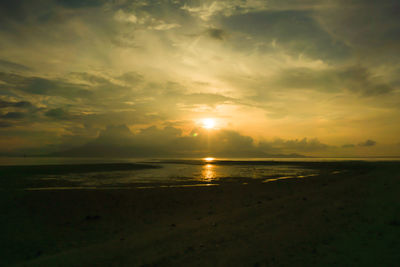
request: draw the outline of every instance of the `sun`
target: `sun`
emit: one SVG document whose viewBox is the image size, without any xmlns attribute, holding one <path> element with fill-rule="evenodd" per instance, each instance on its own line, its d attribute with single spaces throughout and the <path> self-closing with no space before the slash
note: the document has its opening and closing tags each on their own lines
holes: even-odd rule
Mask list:
<svg viewBox="0 0 400 267">
<path fill-rule="evenodd" d="M 202 127 L 206 129 L 214 129 L 215 127 L 215 120 L 211 118 L 206 118 L 202 120 Z"/>
</svg>

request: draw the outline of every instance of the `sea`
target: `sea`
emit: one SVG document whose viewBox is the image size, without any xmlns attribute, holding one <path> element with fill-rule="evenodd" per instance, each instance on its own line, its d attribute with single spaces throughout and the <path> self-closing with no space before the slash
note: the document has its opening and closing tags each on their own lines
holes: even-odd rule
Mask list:
<svg viewBox="0 0 400 267">
<path fill-rule="evenodd" d="M 77 190 L 131 189 L 129 188 L 146 189 L 158 187 L 178 187 L 217 186 L 223 183 L 236 183 L 247 184 L 254 181 L 263 183 L 279 181 L 285 179 L 302 179 L 320 175 L 324 168 L 324 164 L 329 164 L 331 174 L 338 174 L 345 171 L 338 163 L 345 162 L 371 162 L 394 161 L 400 162 L 400 158 L 215 158 L 211 157 L 203 158 L 180 158 L 176 159 L 154 158 L 72 158 L 50 157 L 0 157 L 0 179 L 2 187 L 7 188 L 9 184 L 17 185 L 18 189 L 31 190 Z M 81 170 L 75 166 L 101 166 L 101 170 L 91 168 Z M 52 172 L 52 166 L 61 166 L 61 170 Z M 132 163 L 132 168 L 124 168 Z M 69 171 L 74 166 L 74 171 Z M 107 166 L 113 166 L 109 170 Z M 120 169 L 119 166 L 125 167 Z"/>
</svg>

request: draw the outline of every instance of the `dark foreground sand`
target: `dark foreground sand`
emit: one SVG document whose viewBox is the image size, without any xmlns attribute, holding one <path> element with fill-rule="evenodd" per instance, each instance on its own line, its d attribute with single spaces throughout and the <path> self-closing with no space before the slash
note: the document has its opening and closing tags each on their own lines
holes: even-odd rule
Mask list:
<svg viewBox="0 0 400 267">
<path fill-rule="evenodd" d="M 400 163 L 365 163 L 355 167 L 347 168 L 346 172 L 335 174 L 326 166 L 321 176 L 302 179 L 290 179 L 267 183 L 256 181 L 250 182 L 246 185 L 236 182 L 228 182 L 212 187 L 135 189 L 119 190 L 85 190 L 29 191 L 8 188 L 1 191 L 0 246 L 0 265 L 43 266 L 315 266 L 397 266 L 400 262 Z"/>
</svg>

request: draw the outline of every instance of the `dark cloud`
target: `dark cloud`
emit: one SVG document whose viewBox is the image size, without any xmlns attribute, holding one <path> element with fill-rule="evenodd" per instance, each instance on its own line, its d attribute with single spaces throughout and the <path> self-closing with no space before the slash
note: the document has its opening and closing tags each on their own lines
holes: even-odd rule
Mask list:
<svg viewBox="0 0 400 267">
<path fill-rule="evenodd" d="M 0 4 L 0 13 L 2 16 L 0 17 L 12 17 L 16 18 L 23 19 L 25 11 L 24 8 L 24 4 L 30 2 L 28 1 L 21 0 L 19 1 L 1 1 Z"/>
<path fill-rule="evenodd" d="M 20 86 L 16 85 L 15 89 L 21 90 L 31 94 L 46 95 L 54 96 L 75 97 L 84 97 L 91 93 L 88 91 L 84 85 L 74 84 L 57 80 L 53 80 L 37 77 L 29 77 L 24 80 L 24 84 Z"/>
<path fill-rule="evenodd" d="M 43 18 L 48 17 L 52 17 L 55 11 L 54 6 L 54 1 L 50 0 L 40 0 L 34 1 L 24 0 L 10 1 L 6 0 L 4 1 L 0 1 L 0 22 L 4 24 L 0 28 L 0 32 L 2 31 L 7 32 L 16 37 L 18 32 L 19 34 L 22 29 L 19 27 L 26 27 L 32 26 L 33 23 L 40 23 Z"/>
<path fill-rule="evenodd" d="M 8 122 L 2 121 L 0 121 L 0 128 L 6 128 L 14 126 L 13 125 L 13 124 Z"/>
<path fill-rule="evenodd" d="M 44 14 L 48 14 L 49 10 L 54 12 L 57 5 L 61 7 L 70 8 L 81 8 L 96 7 L 104 5 L 108 0 L 38 0 L 34 1 L 26 0 L 17 0 L 15 1 L 5 0 L 0 2 L 0 13 L 4 17 L 8 17 L 16 20 L 21 22 L 33 15 L 39 17 Z"/>
<path fill-rule="evenodd" d="M 0 115 L 0 118 L 7 119 L 21 119 L 27 116 L 25 115 L 27 114 L 20 112 L 7 112 L 6 114 Z"/>
<path fill-rule="evenodd" d="M 400 39 L 400 19 L 398 15 L 400 11 L 400 5 L 399 1 L 392 0 L 378 1 L 347 1 L 341 0 L 335 2 L 335 8 L 321 10 L 319 19 L 333 32 L 338 36 L 345 38 L 351 44 L 359 49 L 372 48 L 371 52 L 374 54 L 380 54 L 385 53 L 384 50 L 392 51 L 396 49 L 396 43 L 398 46 Z"/>
<path fill-rule="evenodd" d="M 150 122 L 155 122 L 167 119 L 167 116 L 163 114 L 154 114 L 150 113 L 155 110 L 151 110 L 151 104 L 148 109 L 139 105 L 138 104 L 137 110 L 123 111 L 104 111 L 86 115 L 84 114 L 75 115 L 73 118 L 78 122 L 84 123 L 91 126 L 100 128 L 104 128 L 105 125 L 109 125 L 117 122 L 126 124 L 130 125 L 139 124 L 147 124 Z"/>
<path fill-rule="evenodd" d="M 330 147 L 322 143 L 316 139 L 286 140 L 279 139 L 269 142 L 262 142 L 257 145 L 251 137 L 242 135 L 236 131 L 226 130 L 219 130 L 211 133 L 204 129 L 200 128 L 194 129 L 191 133 L 186 135 L 179 129 L 169 126 L 161 129 L 154 126 L 142 129 L 138 133 L 133 133 L 124 125 L 119 125 L 115 126 L 109 126 L 99 134 L 97 138 L 89 142 L 83 146 L 65 151 L 58 155 L 71 155 L 92 156 L 97 155 L 120 156 L 149 157 L 147 156 L 168 156 L 201 157 L 205 156 L 230 157 L 275 157 L 300 156 L 300 153 L 305 153 L 325 150 Z"/>
<path fill-rule="evenodd" d="M 91 156 L 95 155 L 100 156 L 156 156 L 172 154 L 170 150 L 168 153 L 168 147 L 171 148 L 171 144 L 167 142 L 172 138 L 176 138 L 175 133 L 171 133 L 170 129 L 173 127 L 167 127 L 162 130 L 152 127 L 147 128 L 136 134 L 134 134 L 124 125 L 117 125 L 115 126 L 108 126 L 101 132 L 97 138 L 80 147 L 68 150 L 61 153 L 61 155 L 76 156 L 76 155 L 87 156 Z M 158 137 L 155 139 L 151 138 Z"/>
<path fill-rule="evenodd" d="M 30 116 L 30 122 L 56 122 L 62 120 L 68 120 L 72 123 L 87 123 L 92 125 L 103 126 L 117 121 L 128 124 L 137 123 L 144 123 L 156 120 L 155 108 L 154 104 L 164 97 L 160 95 L 160 99 L 152 99 L 152 92 L 141 92 L 132 90 L 142 81 L 142 77 L 138 74 L 131 72 L 120 76 L 112 77 L 105 75 L 95 75 L 88 73 L 71 73 L 61 78 L 46 78 L 25 76 L 9 73 L 0 73 L 0 81 L 3 81 L 2 88 L 4 88 L 3 92 L 8 93 L 14 98 L 27 98 L 37 103 L 40 107 L 39 109 L 27 101 L 9 101 L 0 99 L 0 108 L 22 109 L 26 109 L 30 108 L 34 117 Z M 148 99 L 139 103 L 131 103 L 135 100 L 135 96 Z M 160 110 L 165 108 L 165 114 L 172 107 L 158 105 Z"/>
<path fill-rule="evenodd" d="M 3 81 L 5 83 L 9 90 L 12 89 L 22 91 L 30 94 L 37 95 L 58 96 L 62 96 L 67 98 L 88 97 L 91 93 L 84 84 L 79 84 L 71 83 L 57 79 L 51 79 L 39 77 L 34 77 L 19 75 L 11 73 L 6 73 L 2 72 L 0 75 L 0 81 Z"/>
<path fill-rule="evenodd" d="M 206 156 L 211 154 L 217 156 L 243 156 L 256 155 L 260 156 L 266 154 L 257 150 L 253 143 L 253 139 L 247 136 L 243 136 L 236 132 L 224 130 L 209 136 L 205 130 L 199 129 L 193 131 L 191 135 L 184 136 L 179 129 L 172 127 L 166 127 L 162 129 L 153 126 L 148 128 L 143 129 L 134 135 L 125 125 L 120 126 L 110 126 L 100 133 L 99 137 L 93 141 L 79 148 L 70 150 L 61 154 L 66 155 L 74 155 L 91 156 L 96 155 L 129 156 L 135 156 L 139 157 L 148 156 Z"/>
<path fill-rule="evenodd" d="M 208 28 L 206 32 L 208 36 L 214 39 L 223 41 L 227 36 L 227 34 L 223 29 L 213 28 Z"/>
<path fill-rule="evenodd" d="M 56 3 L 68 8 L 79 8 L 98 7 L 103 5 L 108 1 L 104 0 L 56 0 Z"/>
<path fill-rule="evenodd" d="M 368 139 L 369 140 L 367 140 L 364 142 L 359 143 L 358 146 L 369 147 L 374 146 L 376 145 L 376 141 Z"/>
<path fill-rule="evenodd" d="M 380 77 L 374 75 L 365 67 L 355 65 L 357 66 L 341 67 L 324 70 L 318 70 L 306 68 L 294 68 L 282 70 L 275 78 L 270 81 L 272 86 L 278 87 L 284 89 L 306 89 L 315 90 L 323 92 L 337 92 L 345 90 L 363 96 L 368 97 L 386 94 L 392 92 L 394 88 L 382 81 Z"/>
<path fill-rule="evenodd" d="M 45 112 L 45 115 L 48 117 L 59 120 L 64 120 L 71 119 L 71 115 L 65 109 L 61 108 L 53 108 L 55 109 L 51 109 Z"/>
<path fill-rule="evenodd" d="M 2 69 L 7 71 L 11 70 L 22 71 L 28 71 L 32 70 L 31 68 L 24 65 L 9 61 L 0 59 L 0 69 Z"/>
<path fill-rule="evenodd" d="M 353 66 L 343 70 L 339 70 L 336 74 L 339 80 L 343 82 L 343 87 L 348 90 L 354 92 L 359 93 L 366 96 L 371 96 L 385 94 L 390 92 L 394 89 L 390 86 L 380 81 L 379 82 L 379 78 L 370 73 L 368 69 L 364 67 L 358 66 Z"/>
<path fill-rule="evenodd" d="M 12 106 L 19 108 L 29 108 L 34 106 L 29 102 L 27 101 L 20 101 L 12 104 L 14 105 Z"/>
<path fill-rule="evenodd" d="M 1 100 L 0 98 L 0 108 L 14 107 L 17 108 L 30 108 L 34 106 L 29 102 L 27 101 L 20 101 L 16 102 Z"/>
<path fill-rule="evenodd" d="M 116 78 L 120 79 L 119 80 L 127 82 L 133 84 L 137 83 L 143 80 L 143 76 L 135 72 L 128 72 Z"/>
<path fill-rule="evenodd" d="M 35 99 L 44 99 L 41 97 L 50 97 L 57 100 L 50 102 L 41 100 L 45 117 L 58 120 L 72 120 L 76 123 L 83 122 L 104 126 L 117 120 L 125 124 L 153 122 L 162 119 L 166 119 L 171 114 L 178 112 L 178 105 L 182 104 L 186 107 L 204 104 L 205 105 L 214 106 L 219 103 L 234 101 L 233 99 L 217 94 L 206 94 L 200 93 L 186 94 L 186 88 L 178 83 L 168 82 L 159 84 L 151 83 L 138 73 L 130 72 L 118 76 L 96 75 L 84 72 L 80 73 L 74 72 L 62 78 L 51 78 L 32 77 L 8 73 L 0 73 L 0 80 L 4 82 L 5 91 L 20 93 L 30 93 L 29 97 Z M 28 108 L 30 103 L 26 101 L 14 102 L 0 100 L 0 107 Z M 37 116 L 34 121 L 40 121 L 43 117 Z"/>
<path fill-rule="evenodd" d="M 12 73 L 8 72 L 0 72 L 0 81 L 1 81 L 10 87 L 14 85 L 15 84 L 22 84 L 24 80 L 26 77 Z"/>
<path fill-rule="evenodd" d="M 21 87 L 17 87 L 17 88 L 29 93 L 34 94 L 44 95 L 51 94 L 51 91 L 55 91 L 59 89 L 60 88 L 58 84 L 53 81 L 46 79 L 35 77 L 26 79 L 27 84 Z"/>
<path fill-rule="evenodd" d="M 345 43 L 335 39 L 318 24 L 314 19 L 310 11 L 296 10 L 287 10 L 283 11 L 266 11 L 249 13 L 230 16 L 222 20 L 225 28 L 233 32 L 240 32 L 250 36 L 257 44 L 261 41 L 267 45 L 273 42 L 280 46 L 282 46 L 290 53 L 301 54 L 305 54 L 310 57 L 326 60 L 335 60 L 345 58 L 349 55 L 349 49 Z M 247 43 L 246 48 L 248 49 L 250 44 L 249 40 L 245 40 Z"/>
</svg>

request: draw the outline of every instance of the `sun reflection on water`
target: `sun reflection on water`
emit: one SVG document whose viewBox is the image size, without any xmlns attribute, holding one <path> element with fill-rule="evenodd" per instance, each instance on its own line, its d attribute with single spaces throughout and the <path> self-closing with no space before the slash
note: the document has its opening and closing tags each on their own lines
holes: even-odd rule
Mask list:
<svg viewBox="0 0 400 267">
<path fill-rule="evenodd" d="M 216 173 L 214 169 L 215 166 L 211 164 L 207 164 L 203 166 L 201 173 L 202 180 L 207 181 L 211 181 L 215 179 L 216 177 Z"/>
</svg>

